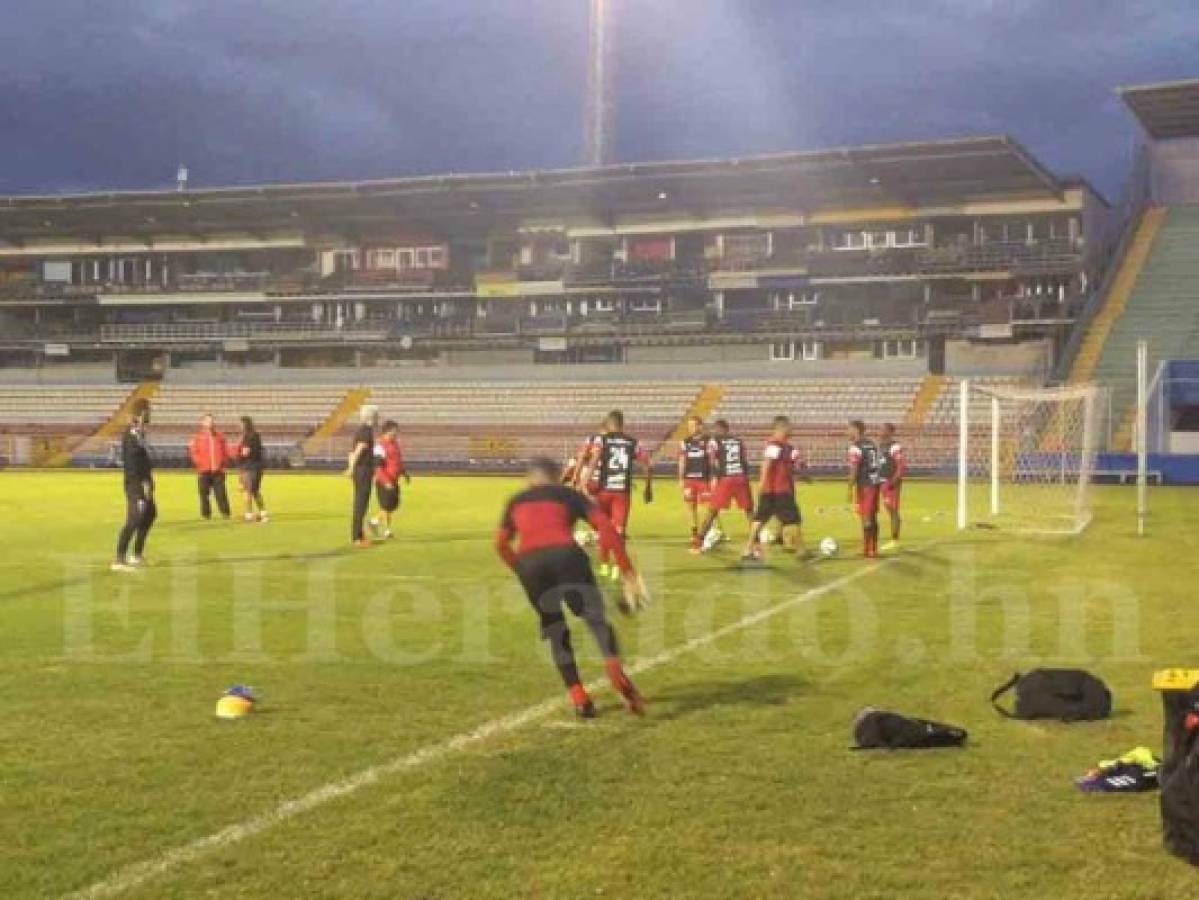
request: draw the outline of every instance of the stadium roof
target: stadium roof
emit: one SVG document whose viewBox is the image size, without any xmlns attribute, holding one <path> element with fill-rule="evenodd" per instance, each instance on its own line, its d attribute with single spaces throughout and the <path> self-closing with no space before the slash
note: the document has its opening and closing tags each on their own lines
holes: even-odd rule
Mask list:
<svg viewBox="0 0 1199 900">
<path fill-rule="evenodd" d="M 366 231 L 396 225 L 485 230 L 498 221 L 578 216 L 609 220 L 619 215 L 727 212 L 733 209 L 814 209 L 944 205 L 1005 196 L 1059 197 L 1068 184 L 1054 177 L 1017 142 L 1007 137 L 985 137 L 780 154 L 739 159 L 628 164 L 596 168 L 470 175 L 439 175 L 356 182 L 288 184 L 172 191 L 113 192 L 69 195 L 0 197 L 0 240 L 16 243 L 40 238 L 121 236 L 150 238 L 154 235 L 333 228 Z"/>
<path fill-rule="evenodd" d="M 1199 79 L 1121 88 L 1118 93 L 1151 138 L 1159 140 L 1175 138 L 1199 136 Z"/>
</svg>

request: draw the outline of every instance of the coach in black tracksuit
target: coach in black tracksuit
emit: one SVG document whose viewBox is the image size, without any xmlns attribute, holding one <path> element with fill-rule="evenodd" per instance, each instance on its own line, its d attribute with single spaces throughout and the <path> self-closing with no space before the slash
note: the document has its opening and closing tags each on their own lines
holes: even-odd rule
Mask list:
<svg viewBox="0 0 1199 900">
<path fill-rule="evenodd" d="M 375 466 L 375 431 L 379 418 L 377 408 L 373 406 L 364 406 L 360 412 L 361 424 L 354 438 L 354 444 L 349 456 L 347 473 L 353 482 L 353 499 L 351 525 L 351 541 L 359 546 L 366 546 L 368 543 L 365 537 L 364 524 L 371 498 Z"/>
<path fill-rule="evenodd" d="M 130 425 L 123 434 L 121 447 L 126 505 L 126 519 L 119 536 L 116 554 L 112 567 L 113 571 L 130 571 L 142 565 L 144 550 L 148 534 L 158 516 L 154 497 L 153 464 L 146 438 L 146 428 L 150 420 L 150 406 L 146 400 L 137 400 L 133 406 Z"/>
</svg>

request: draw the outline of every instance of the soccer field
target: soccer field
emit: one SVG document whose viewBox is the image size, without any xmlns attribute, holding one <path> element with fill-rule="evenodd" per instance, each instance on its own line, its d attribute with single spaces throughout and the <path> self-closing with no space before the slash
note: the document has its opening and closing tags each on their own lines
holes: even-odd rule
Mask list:
<svg viewBox="0 0 1199 900">
<path fill-rule="evenodd" d="M 617 620 L 626 656 L 651 707 L 644 720 L 628 716 L 605 687 L 598 721 L 576 724 L 518 586 L 493 553 L 490 536 L 514 480 L 418 478 L 406 494 L 395 541 L 366 550 L 348 549 L 348 484 L 336 475 L 272 475 L 264 487 L 274 520 L 266 527 L 198 520 L 191 477 L 164 474 L 145 573 L 114 576 L 107 569 L 124 505 L 117 473 L 0 474 L 0 708 L 0 897 L 49 896 L 92 890 L 92 896 L 595 897 L 1178 897 L 1194 890 L 1195 872 L 1161 851 L 1156 795 L 1097 797 L 1078 794 L 1071 780 L 1098 761 L 1142 744 L 1160 747 L 1161 712 L 1149 678 L 1155 667 L 1196 663 L 1192 575 L 1199 550 L 1192 491 L 1153 490 L 1151 538 L 1135 538 L 1131 489 L 1097 488 L 1096 522 L 1082 537 L 1051 540 L 952 531 L 950 487 L 910 483 L 904 553 L 876 564 L 856 559 L 858 537 L 839 482 L 801 489 L 810 542 L 830 534 L 842 542 L 842 558 L 802 566 L 778 553 L 761 572 L 736 568 L 742 522 L 726 519 L 735 542 L 703 559 L 687 554 L 682 506 L 668 487 L 632 514 L 633 547 L 656 601 L 640 618 Z M 988 706 L 988 693 L 1016 670 L 1039 665 L 1087 666 L 1113 687 L 1116 711 L 1111 721 L 1072 726 L 1005 721 Z M 851 753 L 851 719 L 867 703 L 959 724 L 972 733 L 966 750 L 902 754 Z M 240 723 L 217 722 L 212 709 L 223 688 L 241 681 L 261 691 L 260 711 Z M 574 628 L 585 678 L 603 675 L 588 633 Z"/>
</svg>

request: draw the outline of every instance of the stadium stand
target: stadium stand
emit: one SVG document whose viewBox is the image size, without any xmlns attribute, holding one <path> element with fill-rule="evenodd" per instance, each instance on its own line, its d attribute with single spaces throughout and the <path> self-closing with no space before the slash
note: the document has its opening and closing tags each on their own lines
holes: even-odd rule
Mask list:
<svg viewBox="0 0 1199 900">
<path fill-rule="evenodd" d="M 17 385 L 0 386 L 0 437 L 2 441 L 2 456 L 6 461 L 39 464 L 45 464 L 62 452 L 78 443 L 95 431 L 114 415 L 130 393 L 129 386 Z"/>
<path fill-rule="evenodd" d="M 60 386 L 10 385 L 0 387 L 0 432 L 25 435 L 82 436 L 92 432 L 120 407 L 131 390 L 128 386 Z"/>
<path fill-rule="evenodd" d="M 504 466 L 539 454 L 559 459 L 571 455 L 582 437 L 599 429 L 606 412 L 616 408 L 625 411 L 628 432 L 639 438 L 650 453 L 655 451 L 689 409 L 704 385 L 697 382 L 661 381 L 632 383 L 525 383 L 487 384 L 471 383 L 379 386 L 371 390 L 370 402 L 378 406 L 383 417 L 396 419 L 401 425 L 406 457 L 414 463 L 456 466 Z M 331 456 L 346 452 L 354 427 L 349 423 L 330 447 Z"/>
<path fill-rule="evenodd" d="M 848 419 L 861 418 L 873 427 L 888 421 L 898 424 L 905 421 L 921 385 L 920 378 L 854 379 L 827 378 L 798 381 L 755 381 L 728 384 L 713 417 L 728 419 L 734 431 L 749 442 L 752 454 L 757 454 L 760 443 L 766 439 L 771 419 L 778 414 L 788 415 L 792 421 L 796 440 L 813 470 L 826 471 L 843 468 L 845 456 L 845 432 Z"/>
<path fill-rule="evenodd" d="M 1199 280 L 1199 207 L 1175 207 L 1169 209 L 1121 315 L 1114 322 L 1094 369 L 1094 379 L 1111 387 L 1113 414 L 1117 427 L 1114 443 L 1116 449 L 1130 449 L 1135 398 L 1135 350 L 1138 339 L 1147 339 L 1150 352 L 1150 375 L 1162 359 L 1199 357 L 1199 311 L 1195 303 L 1195 290 Z"/>
<path fill-rule="evenodd" d="M 205 412 L 213 415 L 219 429 L 232 436 L 238 432 L 240 415 L 252 416 L 270 452 L 275 456 L 288 453 L 324 422 L 346 394 L 346 388 L 339 386 L 276 386 L 266 387 L 222 385 L 216 386 L 164 384 L 154 401 L 153 438 L 154 448 L 164 462 L 181 462 L 185 457 L 185 446 Z"/>
</svg>

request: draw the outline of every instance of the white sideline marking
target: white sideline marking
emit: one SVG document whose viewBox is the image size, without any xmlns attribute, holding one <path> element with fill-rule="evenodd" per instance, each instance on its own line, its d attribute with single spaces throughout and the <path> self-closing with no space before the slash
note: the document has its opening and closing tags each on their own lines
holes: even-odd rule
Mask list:
<svg viewBox="0 0 1199 900">
<path fill-rule="evenodd" d="M 165 852 L 157 857 L 127 866 L 85 889 L 67 896 L 73 898 L 102 898 L 113 897 L 199 858 L 209 852 L 238 843 L 337 799 L 351 795 L 388 777 L 437 761 L 446 756 L 469 748 L 495 736 L 512 732 L 562 710 L 562 699 L 557 696 L 512 714 L 495 719 L 439 743 L 431 744 L 393 760 L 369 767 L 343 780 L 329 783 L 299 797 L 282 802 L 261 814 Z M 770 619 L 789 609 L 822 597 L 899 560 L 902 556 L 894 556 L 855 570 L 791 598 L 749 614 L 730 624 L 629 665 L 626 670 L 633 676 L 667 664 L 687 654 Z M 587 684 L 588 690 L 597 690 L 607 682 L 601 677 Z"/>
</svg>

